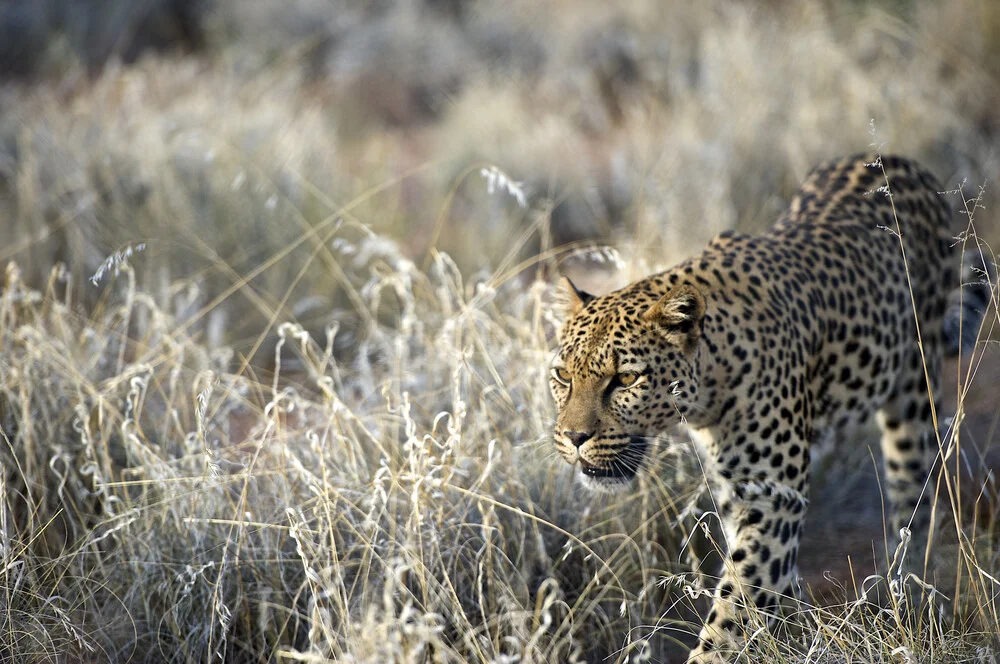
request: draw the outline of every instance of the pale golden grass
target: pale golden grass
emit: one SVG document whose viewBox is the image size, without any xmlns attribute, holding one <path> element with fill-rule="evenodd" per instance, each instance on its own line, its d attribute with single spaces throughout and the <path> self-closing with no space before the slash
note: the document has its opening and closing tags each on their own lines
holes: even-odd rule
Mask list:
<svg viewBox="0 0 1000 664">
<path fill-rule="evenodd" d="M 25 288 L 15 266 L 8 266 L 0 313 L 3 441 L 3 650 L 25 661 L 59 661 L 66 656 L 139 661 L 272 658 L 282 661 L 427 661 L 563 661 L 647 657 L 659 662 L 693 626 L 689 598 L 701 593 L 679 559 L 680 536 L 689 530 L 700 483 L 697 462 L 681 442 L 661 446 L 637 492 L 613 498 L 585 495 L 546 441 L 552 414 L 545 383 L 553 326 L 559 315 L 551 287 L 538 281 L 526 289 L 513 280 L 464 284 L 447 257 L 441 254 L 425 272 L 399 256 L 397 266 L 358 294 L 376 325 L 347 361 L 333 355 L 334 327 L 318 342 L 293 323 L 279 326 L 278 357 L 284 345 L 300 357 L 293 388 L 279 373 L 267 384 L 231 372 L 228 355 L 200 347 L 147 295 L 135 289 L 131 267 L 123 268 L 124 293 L 83 317 L 58 296 L 58 272 L 44 294 Z M 900 658 L 989 661 L 997 633 L 997 532 L 995 518 L 985 523 L 956 523 L 958 593 L 914 616 L 903 587 L 917 582 L 892 568 L 859 584 L 869 592 L 838 606 L 801 605 L 797 617 L 806 624 L 785 641 L 761 629 L 750 634 L 754 652 L 773 661 L 895 661 Z M 139 337 L 124 334 L 142 311 L 148 323 Z M 392 301 L 394 313 L 384 320 L 379 309 Z"/>
</svg>

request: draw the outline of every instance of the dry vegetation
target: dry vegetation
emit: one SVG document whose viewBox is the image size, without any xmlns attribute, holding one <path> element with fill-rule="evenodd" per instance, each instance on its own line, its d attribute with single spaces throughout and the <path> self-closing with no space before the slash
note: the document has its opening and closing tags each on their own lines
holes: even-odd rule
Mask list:
<svg viewBox="0 0 1000 664">
<path fill-rule="evenodd" d="M 986 189 L 973 213 L 980 238 L 1000 247 L 1000 229 L 989 203 L 1000 189 L 1000 6 L 991 0 L 776 3 L 598 2 L 349 3 L 336 0 L 221 0 L 204 16 L 208 45 L 200 55 L 142 57 L 135 65 L 97 67 L 58 36 L 46 47 L 34 78 L 0 84 L 0 430 L 0 661 L 674 662 L 697 629 L 697 580 L 682 561 L 681 546 L 703 508 L 697 462 L 680 439 L 660 446 L 638 492 L 613 498 L 583 494 L 547 439 L 554 414 L 546 379 L 559 310 L 552 276 L 570 270 L 585 284 L 602 290 L 674 263 L 726 228 L 758 231 L 773 220 L 811 164 L 876 143 L 925 161 L 955 193 L 956 234 L 970 222 L 964 200 Z M 854 580 L 840 555 L 837 580 L 804 604 L 789 634 L 752 633 L 755 662 L 996 662 L 1000 652 L 1000 526 L 997 519 L 997 355 L 987 340 L 1000 319 L 992 313 L 974 359 L 953 370 L 952 402 L 974 404 L 942 438 L 952 472 L 940 486 L 943 520 L 936 602 L 926 611 L 908 607 L 904 587 L 916 587 L 884 560 L 873 570 L 871 537 L 853 542 L 839 530 L 863 521 L 881 533 L 881 511 L 868 430 L 818 456 L 810 528 L 852 545 Z"/>
</svg>

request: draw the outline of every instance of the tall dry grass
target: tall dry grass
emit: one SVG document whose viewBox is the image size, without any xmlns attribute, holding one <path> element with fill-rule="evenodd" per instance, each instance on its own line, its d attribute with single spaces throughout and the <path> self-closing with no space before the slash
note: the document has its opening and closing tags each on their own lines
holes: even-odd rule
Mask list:
<svg viewBox="0 0 1000 664">
<path fill-rule="evenodd" d="M 29 659 L 58 659 L 68 652 L 101 658 L 180 661 L 321 658 L 343 661 L 421 661 L 430 653 L 451 662 L 519 656 L 540 662 L 601 651 L 637 610 L 655 620 L 660 578 L 672 568 L 667 518 L 672 494 L 662 489 L 624 502 L 581 508 L 570 473 L 553 462 L 545 438 L 551 414 L 545 396 L 552 303 L 544 283 L 523 291 L 515 282 L 465 284 L 448 257 L 440 255 L 425 273 L 397 254 L 382 276 L 357 293 L 374 324 L 351 365 L 333 359 L 334 326 L 318 341 L 292 323 L 279 327 L 280 343 L 294 349 L 301 361 L 299 388 L 285 387 L 278 372 L 270 385 L 227 371 L 228 356 L 208 351 L 188 337 L 149 295 L 135 290 L 132 267 L 123 266 L 124 297 L 108 301 L 88 318 L 56 296 L 55 281 L 45 295 L 26 289 L 13 265 L 8 269 L 3 302 L 3 406 L 5 651 Z M 125 334 L 138 316 L 148 321 L 139 339 Z M 580 634 L 582 613 L 594 613 L 585 639 Z M 626 579 L 650 587 L 640 600 Z"/>
<path fill-rule="evenodd" d="M 278 358 L 283 345 L 300 357 L 294 381 L 284 381 L 280 360 L 271 382 L 232 372 L 229 354 L 197 344 L 148 294 L 136 289 L 132 267 L 120 265 L 122 292 L 85 315 L 58 293 L 64 271 L 54 271 L 46 292 L 26 288 L 15 265 L 8 266 L 0 311 L 3 509 L 0 531 L 3 558 L 2 651 L 17 661 L 429 661 L 664 661 L 693 631 L 700 585 L 680 560 L 682 537 L 710 521 L 695 457 L 682 441 L 664 441 L 637 492 L 611 498 L 585 494 L 553 454 L 547 437 L 553 414 L 546 387 L 549 348 L 559 306 L 545 282 L 523 287 L 514 279 L 465 282 L 448 256 L 439 253 L 425 272 L 397 253 L 384 255 L 373 279 L 356 293 L 371 322 L 350 363 L 334 358 L 335 325 L 317 340 L 292 323 L 279 326 Z M 832 605 L 803 604 L 797 617 L 806 626 L 786 641 L 759 630 L 750 636 L 755 655 L 773 661 L 925 661 L 987 661 L 996 654 L 998 531 L 995 516 L 971 516 L 957 500 L 956 590 L 914 617 L 904 590 L 917 582 L 892 566 L 862 582 L 862 594 Z M 989 505 L 989 484 L 969 487 L 976 508 Z M 128 333 L 137 318 L 146 320 L 141 336 Z M 960 444 L 954 431 L 943 439 L 946 450 Z"/>
</svg>

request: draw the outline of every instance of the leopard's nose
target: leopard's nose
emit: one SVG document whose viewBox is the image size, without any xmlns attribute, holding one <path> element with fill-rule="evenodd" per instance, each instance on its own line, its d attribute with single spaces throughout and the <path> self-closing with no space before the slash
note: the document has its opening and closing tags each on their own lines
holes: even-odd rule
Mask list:
<svg viewBox="0 0 1000 664">
<path fill-rule="evenodd" d="M 587 441 L 593 437 L 594 433 L 592 432 L 589 433 L 572 431 L 564 431 L 563 435 L 573 443 L 575 447 L 579 448 Z"/>
</svg>

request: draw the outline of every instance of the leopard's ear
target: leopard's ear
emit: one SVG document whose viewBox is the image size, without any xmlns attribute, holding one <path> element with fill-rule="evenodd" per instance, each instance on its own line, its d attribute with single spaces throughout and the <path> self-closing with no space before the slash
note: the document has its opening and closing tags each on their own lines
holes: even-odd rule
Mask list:
<svg viewBox="0 0 1000 664">
<path fill-rule="evenodd" d="M 586 306 L 586 305 L 596 297 L 588 293 L 577 288 L 568 277 L 561 278 L 561 285 L 567 296 L 567 306 L 566 311 L 568 315 L 574 315 Z"/>
<path fill-rule="evenodd" d="M 701 335 L 706 308 L 705 299 L 697 289 L 688 285 L 682 285 L 673 289 L 651 306 L 643 315 L 643 319 L 647 321 L 671 343 L 678 346 L 685 354 L 692 351 Z"/>
</svg>

